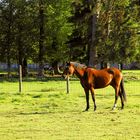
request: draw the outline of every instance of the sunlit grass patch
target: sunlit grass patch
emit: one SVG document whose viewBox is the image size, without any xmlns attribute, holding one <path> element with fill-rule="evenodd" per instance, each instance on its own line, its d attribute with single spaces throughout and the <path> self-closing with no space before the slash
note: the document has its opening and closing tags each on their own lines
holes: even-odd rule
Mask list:
<svg viewBox="0 0 140 140">
<path fill-rule="evenodd" d="M 18 81 L 13 83 L 7 81 L 5 82 L 0 82 L 0 87 L 2 87 L 0 93 L 0 139 L 5 140 L 25 139 L 38 140 L 54 140 L 58 139 L 65 140 L 85 140 L 89 139 L 100 140 L 127 140 L 131 139 L 140 140 L 140 118 L 139 120 L 140 112 L 140 96 L 139 92 L 140 90 L 139 81 L 135 80 L 133 81 L 129 80 L 125 81 L 125 86 L 127 97 L 127 101 L 124 110 L 120 110 L 121 104 L 120 99 L 118 99 L 117 109 L 113 111 L 111 110 L 114 102 L 115 96 L 115 92 L 113 88 L 109 87 L 99 90 L 95 90 L 96 101 L 97 105 L 97 110 L 95 113 L 93 110 L 93 103 L 90 95 L 90 108 L 88 112 L 82 112 L 85 108 L 86 104 L 85 93 L 78 80 L 70 81 L 70 92 L 68 95 L 66 92 L 66 81 L 53 80 L 51 81 L 35 81 L 23 81 L 23 92 L 21 93 L 18 92 Z"/>
</svg>

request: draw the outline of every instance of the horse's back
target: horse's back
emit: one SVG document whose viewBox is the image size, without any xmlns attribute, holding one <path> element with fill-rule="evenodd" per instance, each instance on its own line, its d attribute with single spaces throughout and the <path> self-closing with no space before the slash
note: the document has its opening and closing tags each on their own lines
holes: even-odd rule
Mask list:
<svg viewBox="0 0 140 140">
<path fill-rule="evenodd" d="M 90 73 L 91 73 L 97 77 L 108 75 L 111 75 L 109 74 L 114 75 L 121 75 L 121 74 L 120 70 L 114 67 L 110 68 L 106 68 L 99 70 L 91 68 L 89 68 L 86 70 Z"/>
<path fill-rule="evenodd" d="M 88 70 L 87 68 L 88 75 L 88 79 L 90 83 L 92 80 L 93 85 L 95 89 L 98 88 L 103 88 L 109 85 L 111 85 L 111 83 L 113 83 L 119 80 L 120 78 L 121 80 L 122 75 L 119 69 L 113 67 L 111 68 L 107 68 L 99 70 L 89 68 Z"/>
</svg>

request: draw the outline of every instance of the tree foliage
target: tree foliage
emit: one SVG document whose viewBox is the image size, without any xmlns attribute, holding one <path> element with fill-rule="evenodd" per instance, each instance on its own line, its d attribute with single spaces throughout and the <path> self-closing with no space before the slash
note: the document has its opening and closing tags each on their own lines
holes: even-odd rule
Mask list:
<svg viewBox="0 0 140 140">
<path fill-rule="evenodd" d="M 74 17 L 72 18 L 76 24 L 75 29 L 73 33 L 71 42 L 72 46 L 75 45 L 75 47 L 81 47 L 88 46 L 90 42 L 91 38 L 90 30 L 91 31 L 92 30 L 90 26 L 86 26 L 91 22 L 90 16 L 94 14 L 97 14 L 96 32 L 96 38 L 93 43 L 97 48 L 98 59 L 98 63 L 103 61 L 106 62 L 114 62 L 123 63 L 135 61 L 136 56 L 138 56 L 140 46 L 139 39 L 138 31 L 140 30 L 139 23 L 140 22 L 139 17 L 139 10 L 140 6 L 138 2 L 135 0 L 136 1 L 122 0 L 118 1 L 112 0 L 99 0 L 92 2 L 94 1 L 88 0 L 90 1 L 81 0 L 77 1 L 75 0 L 73 4 L 75 8 Z M 87 49 L 87 55 L 85 56 L 89 57 L 89 49 Z"/>
<path fill-rule="evenodd" d="M 50 1 L 38 0 L 2 0 L 0 3 L 0 25 L 1 30 L 0 39 L 0 47 L 1 61 L 5 62 L 10 61 L 9 63 L 16 62 L 21 65 L 24 65 L 25 59 L 34 62 L 38 63 L 42 63 L 42 67 L 46 62 L 52 63 L 51 64 L 57 60 L 58 62 L 62 61 L 67 58 L 66 53 L 67 51 L 66 42 L 68 38 L 72 31 L 72 25 L 68 21 L 69 16 L 71 16 L 70 6 L 71 5 L 69 0 Z"/>
<path fill-rule="evenodd" d="M 88 64 L 90 60 L 99 63 L 114 62 L 123 63 L 135 61 L 139 61 L 140 47 L 140 2 L 137 0 L 118 0 L 120 1 L 112 0 L 52 0 L 0 0 L 0 54 L 1 62 L 6 62 L 8 66 L 8 70 L 10 74 L 10 65 L 13 63 L 17 63 L 25 67 L 26 67 L 28 61 L 32 62 L 42 64 L 41 70 L 45 63 L 49 63 L 55 68 L 59 62 L 63 62 L 69 60 L 76 60 L 84 62 Z"/>
</svg>

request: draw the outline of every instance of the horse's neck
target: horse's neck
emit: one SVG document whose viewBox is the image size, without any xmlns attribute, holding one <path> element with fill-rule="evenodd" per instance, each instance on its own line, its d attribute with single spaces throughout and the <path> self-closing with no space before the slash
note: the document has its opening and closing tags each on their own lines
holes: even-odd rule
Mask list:
<svg viewBox="0 0 140 140">
<path fill-rule="evenodd" d="M 84 75 L 84 68 L 81 69 L 75 68 L 75 73 L 77 77 L 81 79 Z"/>
</svg>

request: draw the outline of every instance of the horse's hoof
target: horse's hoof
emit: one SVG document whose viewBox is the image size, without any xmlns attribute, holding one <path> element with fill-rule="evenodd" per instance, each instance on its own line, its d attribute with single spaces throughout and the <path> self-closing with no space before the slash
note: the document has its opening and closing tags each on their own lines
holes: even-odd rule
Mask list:
<svg viewBox="0 0 140 140">
<path fill-rule="evenodd" d="M 115 110 L 114 106 L 111 110 L 113 110 L 111 111 Z"/>
<path fill-rule="evenodd" d="M 123 108 L 125 107 L 121 107 L 121 110 L 125 109 Z"/>
<path fill-rule="evenodd" d="M 87 112 L 89 110 L 84 110 L 81 112 Z"/>
<path fill-rule="evenodd" d="M 120 108 L 123 110 L 124 109 L 124 105 Z"/>
<path fill-rule="evenodd" d="M 117 106 L 115 103 L 112 109 L 113 110 L 115 110 Z"/>
<path fill-rule="evenodd" d="M 83 112 L 87 112 L 89 108 L 85 108 L 87 109 L 83 110 Z"/>
<path fill-rule="evenodd" d="M 94 111 L 96 111 L 97 107 L 94 107 Z"/>
<path fill-rule="evenodd" d="M 114 107 L 113 106 L 112 111 L 116 109 L 116 107 Z"/>
</svg>

